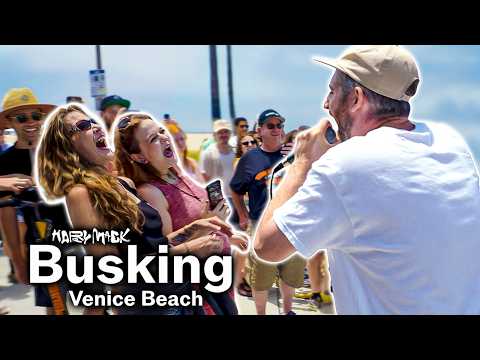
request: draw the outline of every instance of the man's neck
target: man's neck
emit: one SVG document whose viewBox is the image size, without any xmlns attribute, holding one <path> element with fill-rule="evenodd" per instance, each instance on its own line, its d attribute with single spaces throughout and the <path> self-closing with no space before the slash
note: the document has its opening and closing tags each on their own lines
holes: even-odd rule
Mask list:
<svg viewBox="0 0 480 360">
<path fill-rule="evenodd" d="M 217 143 L 217 147 L 220 152 L 220 153 L 225 154 L 229 154 L 231 151 L 231 149 L 228 143 L 226 144 Z"/>
<path fill-rule="evenodd" d="M 281 149 L 282 144 L 275 141 L 270 142 L 266 141 L 267 142 L 263 142 L 261 146 L 261 149 L 266 152 L 275 152 Z"/>
<path fill-rule="evenodd" d="M 379 121 L 378 120 L 378 125 L 375 126 L 376 129 L 384 126 L 389 127 L 406 130 L 410 131 L 415 129 L 415 125 L 407 118 L 409 117 L 391 117 L 389 118 L 383 119 Z"/>
<path fill-rule="evenodd" d="M 20 149 L 26 149 L 33 150 L 36 148 L 37 144 L 38 141 L 33 142 L 18 140 L 15 144 L 15 148 Z"/>
</svg>

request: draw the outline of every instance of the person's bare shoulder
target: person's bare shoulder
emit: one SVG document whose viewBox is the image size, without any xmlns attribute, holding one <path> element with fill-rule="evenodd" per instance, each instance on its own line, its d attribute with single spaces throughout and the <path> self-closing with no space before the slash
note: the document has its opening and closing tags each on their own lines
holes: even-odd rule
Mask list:
<svg viewBox="0 0 480 360">
<path fill-rule="evenodd" d="M 87 187 L 84 185 L 79 184 L 74 186 L 73 186 L 67 194 L 66 197 L 67 204 L 69 203 L 73 203 L 87 199 L 89 199 L 89 193 Z"/>
<path fill-rule="evenodd" d="M 75 185 L 68 193 L 66 197 L 66 203 L 68 210 L 69 216 L 73 226 L 76 228 L 91 228 L 102 224 L 102 219 L 95 208 L 94 208 L 90 199 L 88 188 L 83 185 Z"/>
<path fill-rule="evenodd" d="M 150 184 L 143 184 L 138 187 L 138 192 L 142 198 L 157 208 L 156 204 L 157 205 L 168 208 L 168 203 L 162 191 L 156 187 Z"/>
</svg>

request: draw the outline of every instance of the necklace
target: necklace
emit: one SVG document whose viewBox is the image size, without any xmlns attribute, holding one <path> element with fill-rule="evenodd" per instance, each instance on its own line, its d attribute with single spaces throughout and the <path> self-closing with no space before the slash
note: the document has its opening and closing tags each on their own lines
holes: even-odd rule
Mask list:
<svg viewBox="0 0 480 360">
<path fill-rule="evenodd" d="M 202 202 L 202 200 L 196 195 L 194 193 L 190 187 L 182 178 L 183 177 L 178 177 L 178 178 L 187 188 L 190 192 L 185 191 L 179 187 L 172 183 L 167 182 L 168 185 L 172 186 L 181 192 L 187 195 L 196 199 L 197 201 Z"/>
</svg>

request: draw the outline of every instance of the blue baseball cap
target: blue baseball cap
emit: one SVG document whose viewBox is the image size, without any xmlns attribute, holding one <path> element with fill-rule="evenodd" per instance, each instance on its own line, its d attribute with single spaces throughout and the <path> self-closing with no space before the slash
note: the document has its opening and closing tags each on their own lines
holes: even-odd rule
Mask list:
<svg viewBox="0 0 480 360">
<path fill-rule="evenodd" d="M 267 120 L 267 119 L 271 117 L 275 117 L 281 120 L 281 122 L 284 122 L 285 120 L 278 112 L 272 109 L 267 109 L 260 114 L 257 121 L 259 126 L 263 126 L 263 125 Z"/>
<path fill-rule="evenodd" d="M 112 95 L 105 97 L 102 101 L 100 107 L 101 111 L 103 111 L 110 106 L 115 105 L 119 105 L 126 108 L 127 110 L 130 106 L 130 101 L 123 98 L 117 95 Z"/>
</svg>

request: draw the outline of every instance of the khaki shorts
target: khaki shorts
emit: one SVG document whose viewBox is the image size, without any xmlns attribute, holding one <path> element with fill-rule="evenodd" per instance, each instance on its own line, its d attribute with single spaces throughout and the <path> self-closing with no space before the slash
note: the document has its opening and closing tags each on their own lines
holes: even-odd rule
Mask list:
<svg viewBox="0 0 480 360">
<path fill-rule="evenodd" d="M 263 261 L 250 252 L 248 256 L 248 260 L 246 266 L 246 279 L 251 288 L 256 291 L 265 291 L 270 289 L 273 285 L 277 276 L 286 284 L 291 287 L 296 288 L 302 287 L 304 283 L 304 270 L 306 266 L 306 260 L 297 254 L 294 255 L 285 262 L 278 264 L 270 264 Z"/>
</svg>

